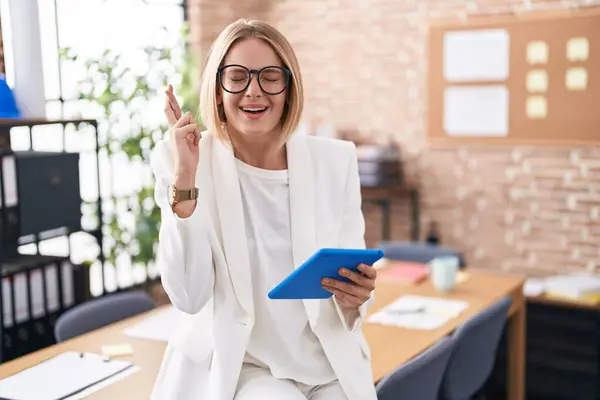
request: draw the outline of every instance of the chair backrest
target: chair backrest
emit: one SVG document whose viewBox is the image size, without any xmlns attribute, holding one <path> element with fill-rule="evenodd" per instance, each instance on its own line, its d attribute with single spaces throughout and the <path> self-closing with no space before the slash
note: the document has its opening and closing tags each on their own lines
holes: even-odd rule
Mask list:
<svg viewBox="0 0 600 400">
<path fill-rule="evenodd" d="M 61 342 L 96 329 L 155 308 L 155 303 L 147 293 L 136 290 L 107 295 L 81 304 L 76 306 L 62 314 L 57 320 L 54 331 L 56 341 Z"/>
<path fill-rule="evenodd" d="M 431 347 L 393 372 L 382 379 L 376 386 L 378 399 L 379 400 L 416 399 L 421 400 L 438 400 L 440 387 L 449 360 L 456 343 L 453 337 L 444 337 Z"/>
<path fill-rule="evenodd" d="M 385 257 L 389 259 L 402 261 L 422 263 L 428 263 L 435 258 L 439 257 L 450 256 L 458 258 L 460 268 L 465 267 L 466 263 L 462 253 L 452 248 L 443 246 L 429 244 L 427 243 L 399 241 L 384 241 L 378 246 L 384 250 Z"/>
<path fill-rule="evenodd" d="M 482 388 L 493 370 L 496 354 L 507 318 L 507 314 L 512 302 L 511 297 L 505 297 L 485 310 L 472 317 L 456 329 L 453 335 L 456 339 L 456 347 L 451 357 L 442 382 L 442 398 L 446 400 L 459 400 L 470 399 L 478 390 Z"/>
</svg>

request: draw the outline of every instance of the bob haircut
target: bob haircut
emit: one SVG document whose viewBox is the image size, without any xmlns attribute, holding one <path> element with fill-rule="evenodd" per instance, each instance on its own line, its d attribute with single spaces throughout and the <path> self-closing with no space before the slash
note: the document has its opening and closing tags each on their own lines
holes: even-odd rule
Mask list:
<svg viewBox="0 0 600 400">
<path fill-rule="evenodd" d="M 232 45 L 247 38 L 255 37 L 263 40 L 271 46 L 286 67 L 291 70 L 290 84 L 287 89 L 287 97 L 281 121 L 281 139 L 283 144 L 297 127 L 303 110 L 303 87 L 299 64 L 291 45 L 281 33 L 269 24 L 256 20 L 239 19 L 226 27 L 212 44 L 204 63 L 200 89 L 200 103 L 199 110 L 202 122 L 205 128 L 217 136 L 220 140 L 231 141 L 224 126 L 225 116 L 222 106 L 217 105 L 217 95 L 218 85 L 217 72 Z"/>
</svg>

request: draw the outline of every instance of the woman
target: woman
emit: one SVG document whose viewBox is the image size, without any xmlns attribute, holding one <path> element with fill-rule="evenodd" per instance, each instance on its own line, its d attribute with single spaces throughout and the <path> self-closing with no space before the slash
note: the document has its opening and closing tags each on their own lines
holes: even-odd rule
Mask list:
<svg viewBox="0 0 600 400">
<path fill-rule="evenodd" d="M 303 92 L 299 66 L 289 42 L 276 30 L 263 22 L 240 20 L 228 26 L 215 41 L 207 57 L 201 88 L 201 116 L 208 130 L 201 134 L 190 113 L 183 114 L 169 85 L 165 109 L 171 129 L 169 140 L 157 143 L 150 160 L 156 179 L 156 200 L 162 212 L 157 262 L 161 270 L 163 285 L 173 305 L 184 313 L 183 325 L 169 343 L 153 393 L 155 399 L 187 399 L 250 400 L 254 399 L 367 400 L 376 398 L 372 378 L 369 350 L 360 328 L 375 285 L 375 269 L 361 264 L 362 274 L 340 271 L 354 282 L 323 282 L 323 287 L 335 294 L 328 300 L 285 301 L 268 299 L 267 293 L 313 253 L 323 247 L 364 248 L 364 228 L 355 148 L 353 143 L 306 136 L 292 136 L 303 107 Z"/>
</svg>

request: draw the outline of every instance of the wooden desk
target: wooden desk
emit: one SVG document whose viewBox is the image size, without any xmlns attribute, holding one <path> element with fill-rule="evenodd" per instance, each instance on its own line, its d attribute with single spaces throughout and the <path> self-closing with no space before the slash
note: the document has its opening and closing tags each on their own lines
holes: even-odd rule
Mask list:
<svg viewBox="0 0 600 400">
<path fill-rule="evenodd" d="M 525 382 L 525 302 L 522 289 L 525 278 L 509 275 L 474 271 L 470 271 L 468 280 L 457 286 L 454 291 L 446 296 L 440 295 L 428 281 L 418 286 L 402 286 L 379 283 L 374 303 L 367 315 L 370 315 L 396 299 L 399 295 L 412 294 L 468 301 L 469 307 L 457 318 L 452 320 L 438 329 L 429 331 L 419 331 L 366 323 L 363 330 L 371 349 L 374 380 L 378 381 L 398 366 L 413 358 L 443 337 L 451 333 L 460 324 L 477 313 L 487 308 L 506 295 L 513 297 L 513 304 L 509 312 L 508 333 L 508 398 L 512 400 L 524 400 Z"/>
<path fill-rule="evenodd" d="M 515 276 L 475 272 L 471 272 L 468 280 L 457 287 L 447 298 L 465 300 L 469 302 L 469 308 L 458 317 L 438 329 L 430 331 L 418 331 L 366 323 L 363 330 L 371 347 L 374 381 L 377 381 L 400 365 L 427 349 L 442 337 L 450 333 L 462 322 L 506 295 L 511 295 L 515 301 L 510 311 L 509 336 L 509 399 L 514 400 L 522 400 L 524 396 L 524 358 L 525 316 L 524 299 L 522 295 L 523 279 Z M 141 370 L 89 397 L 91 399 L 119 398 L 126 394 L 128 399 L 148 399 L 150 395 L 162 358 L 166 343 L 132 338 L 123 334 L 124 328 L 135 324 L 147 316 L 160 311 L 159 309 L 109 326 L 3 364 L 0 373 L 0 378 L 6 377 L 48 358 L 67 350 L 99 352 L 102 345 L 122 343 L 126 342 L 131 343 L 134 349 L 134 355 L 123 358 L 141 366 Z M 399 296 L 405 294 L 413 294 L 431 296 L 441 296 L 426 282 L 418 286 L 402 286 L 380 283 L 376 291 L 376 299 L 370 311 L 372 313 L 393 301 Z"/>
</svg>

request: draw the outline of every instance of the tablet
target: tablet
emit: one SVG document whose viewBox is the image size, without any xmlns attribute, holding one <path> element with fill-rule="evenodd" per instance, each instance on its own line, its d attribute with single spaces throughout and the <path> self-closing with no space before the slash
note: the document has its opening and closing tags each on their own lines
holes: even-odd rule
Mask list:
<svg viewBox="0 0 600 400">
<path fill-rule="evenodd" d="M 324 277 L 332 278 L 347 282 L 351 282 L 349 278 L 343 277 L 338 273 L 339 269 L 343 267 L 353 271 L 359 272 L 357 268 L 359 264 L 373 265 L 377 261 L 384 256 L 384 251 L 380 249 L 351 249 L 323 248 L 318 251 L 310 258 L 273 289 L 269 292 L 268 297 L 271 299 L 326 299 L 334 295 L 323 288 L 321 282 Z"/>
</svg>

